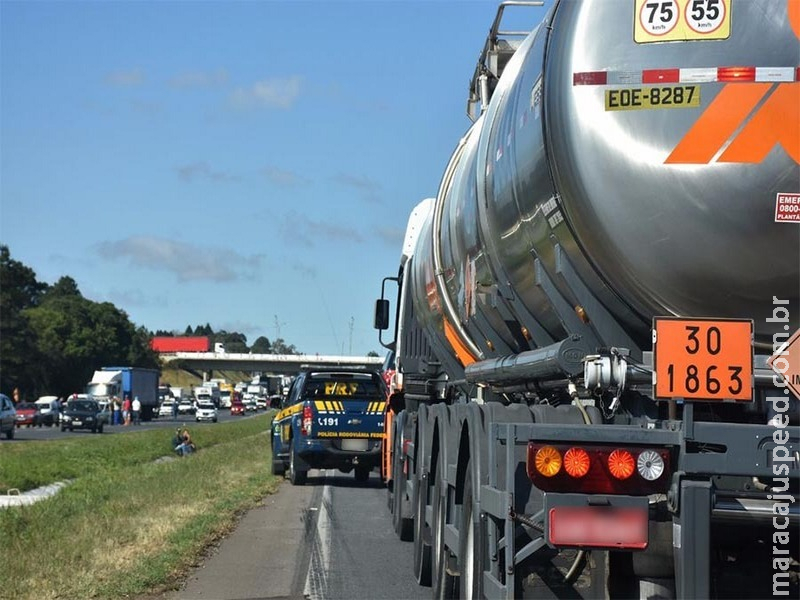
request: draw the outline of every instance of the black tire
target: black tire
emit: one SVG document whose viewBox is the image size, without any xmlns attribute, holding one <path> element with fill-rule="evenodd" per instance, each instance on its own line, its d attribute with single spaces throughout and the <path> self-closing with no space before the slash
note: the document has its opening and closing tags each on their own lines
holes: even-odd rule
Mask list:
<svg viewBox="0 0 800 600">
<path fill-rule="evenodd" d="M 103 433 L 103 424 L 100 424 L 98 428 L 98 433 L 101 434 Z"/>
<path fill-rule="evenodd" d="M 360 483 L 366 483 L 369 479 L 370 469 L 366 467 L 355 467 L 354 472 L 355 480 Z"/>
<path fill-rule="evenodd" d="M 459 547 L 460 570 L 459 585 L 460 589 L 459 598 L 483 598 L 482 581 L 486 563 L 486 551 L 484 541 L 484 534 L 479 516 L 474 514 L 474 492 L 476 487 L 473 482 L 472 469 L 472 460 L 467 463 L 460 525 L 459 530 Z"/>
<path fill-rule="evenodd" d="M 450 552 L 445 548 L 444 533 L 446 522 L 447 500 L 445 493 L 445 484 L 443 480 L 444 467 L 441 454 L 439 454 L 437 469 L 432 500 L 433 504 L 432 543 L 432 576 L 433 598 L 438 600 L 455 598 L 457 581 L 455 577 L 447 573 L 447 564 Z"/>
<path fill-rule="evenodd" d="M 307 471 L 303 470 L 297 468 L 296 463 L 297 462 L 294 444 L 293 443 L 290 450 L 289 473 L 289 478 L 292 484 L 297 486 L 305 484 L 307 477 Z"/>
<path fill-rule="evenodd" d="M 428 493 L 428 475 L 417 479 L 415 489 L 413 522 L 414 554 L 414 563 L 413 567 L 415 579 L 420 586 L 431 587 L 432 559 L 432 553 L 430 531 L 425 522 L 425 516 Z"/>
<path fill-rule="evenodd" d="M 97 433 L 97 427 L 95 426 L 93 426 L 91 430 L 92 433 L 95 434 Z"/>
<path fill-rule="evenodd" d="M 9 441 L 10 440 L 14 439 L 15 431 L 15 430 L 13 427 L 7 431 L 6 433 L 6 437 Z"/>
<path fill-rule="evenodd" d="M 276 458 L 275 453 L 275 448 L 273 442 L 272 449 L 271 474 L 278 476 L 284 476 L 286 469 L 286 465 L 282 459 Z"/>
<path fill-rule="evenodd" d="M 60 428 L 61 432 L 65 432 L 66 431 L 66 427 L 63 425 L 62 424 Z"/>
</svg>

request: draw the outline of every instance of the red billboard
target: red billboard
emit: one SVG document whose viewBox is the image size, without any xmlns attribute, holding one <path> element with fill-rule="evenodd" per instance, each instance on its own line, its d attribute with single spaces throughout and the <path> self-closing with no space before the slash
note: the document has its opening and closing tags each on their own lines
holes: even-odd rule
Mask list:
<svg viewBox="0 0 800 600">
<path fill-rule="evenodd" d="M 167 336 L 156 336 L 151 339 L 150 343 L 150 347 L 157 352 L 162 353 L 189 352 L 208 352 L 210 348 L 209 338 L 206 336 L 179 336 L 175 337 Z"/>
</svg>

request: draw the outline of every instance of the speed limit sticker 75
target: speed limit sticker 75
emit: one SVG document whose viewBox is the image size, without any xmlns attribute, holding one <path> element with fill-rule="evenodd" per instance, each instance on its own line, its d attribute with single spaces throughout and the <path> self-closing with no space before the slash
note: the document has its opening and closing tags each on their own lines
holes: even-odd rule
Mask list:
<svg viewBox="0 0 800 600">
<path fill-rule="evenodd" d="M 708 40 L 727 39 L 730 34 L 731 12 L 731 0 L 635 0 L 634 29 L 634 40 L 638 43 L 646 43 L 681 40 Z"/>
<path fill-rule="evenodd" d="M 654 396 L 658 399 L 679 399 L 699 401 L 752 401 L 753 340 L 753 322 L 749 320 L 728 320 L 664 318 L 658 317 L 653 320 L 654 383 Z"/>
</svg>

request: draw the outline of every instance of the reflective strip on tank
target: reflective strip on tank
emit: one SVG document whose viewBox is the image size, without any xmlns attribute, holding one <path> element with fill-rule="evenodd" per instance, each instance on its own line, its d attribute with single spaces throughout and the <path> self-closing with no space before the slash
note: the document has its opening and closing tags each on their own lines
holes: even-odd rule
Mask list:
<svg viewBox="0 0 800 600">
<path fill-rule="evenodd" d="M 736 82 L 791 82 L 800 81 L 800 67 L 766 67 L 744 66 L 729 66 L 725 67 L 648 69 L 640 71 L 599 71 L 579 72 L 573 73 L 573 85 L 613 85 L 636 84 L 693 83 Z"/>
</svg>

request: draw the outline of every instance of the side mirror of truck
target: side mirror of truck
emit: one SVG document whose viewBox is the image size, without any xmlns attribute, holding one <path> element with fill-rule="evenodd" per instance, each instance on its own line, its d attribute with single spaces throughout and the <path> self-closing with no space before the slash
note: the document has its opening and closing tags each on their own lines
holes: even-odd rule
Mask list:
<svg viewBox="0 0 800 600">
<path fill-rule="evenodd" d="M 380 330 L 384 330 L 388 329 L 389 323 L 389 301 L 385 299 L 380 299 L 376 301 L 375 309 L 374 328 Z"/>
</svg>

